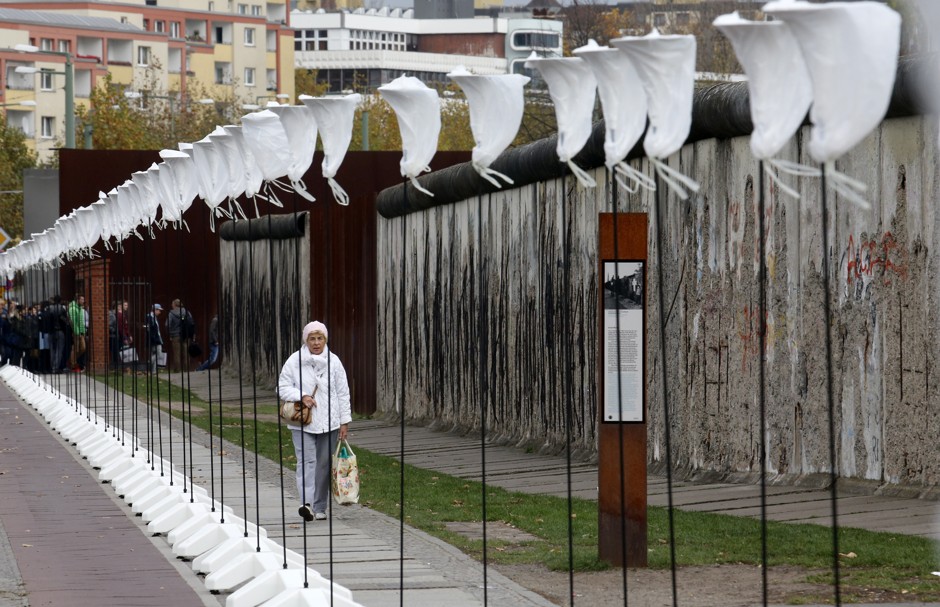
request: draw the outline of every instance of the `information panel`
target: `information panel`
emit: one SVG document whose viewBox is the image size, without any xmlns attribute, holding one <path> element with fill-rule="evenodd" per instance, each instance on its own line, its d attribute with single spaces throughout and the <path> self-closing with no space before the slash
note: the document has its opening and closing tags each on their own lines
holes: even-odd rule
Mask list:
<svg viewBox="0 0 940 607">
<path fill-rule="evenodd" d="M 641 261 L 605 261 L 603 265 L 604 271 L 603 301 L 604 313 L 604 404 L 602 421 L 606 423 L 636 423 L 645 421 L 644 392 L 645 327 L 644 284 L 645 263 Z"/>
</svg>

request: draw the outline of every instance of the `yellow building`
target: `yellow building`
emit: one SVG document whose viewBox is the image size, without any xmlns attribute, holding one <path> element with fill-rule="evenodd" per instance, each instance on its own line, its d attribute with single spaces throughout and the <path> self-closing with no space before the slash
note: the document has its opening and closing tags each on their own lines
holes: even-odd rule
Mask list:
<svg viewBox="0 0 940 607">
<path fill-rule="evenodd" d="M 79 1 L 57 3 L 24 1 L 0 5 L 0 71 L 4 76 L 4 86 L 0 92 L 8 123 L 22 128 L 43 160 L 50 159 L 55 141 L 68 143 L 65 131 L 66 101 L 63 93 L 67 58 L 74 69 L 73 100 L 81 103 L 106 74 L 129 92 L 145 92 L 185 99 L 191 86 L 198 82 L 200 95 L 239 104 L 256 103 L 280 94 L 294 98 L 294 32 L 289 28 L 286 2 L 242 3 L 207 0 L 177 1 L 180 6 L 153 6 L 146 0 L 135 4 Z M 16 51 L 18 47 L 35 46 L 37 52 Z M 29 70 L 39 70 L 39 74 L 28 75 Z"/>
</svg>

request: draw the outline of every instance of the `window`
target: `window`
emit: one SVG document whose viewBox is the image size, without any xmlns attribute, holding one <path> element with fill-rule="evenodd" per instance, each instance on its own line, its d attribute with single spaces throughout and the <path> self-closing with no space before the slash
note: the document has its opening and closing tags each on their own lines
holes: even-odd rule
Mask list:
<svg viewBox="0 0 940 607">
<path fill-rule="evenodd" d="M 230 63 L 216 62 L 214 70 L 215 76 L 215 84 L 229 84 L 231 79 L 230 76 Z"/>
<path fill-rule="evenodd" d="M 170 22 L 170 32 L 169 34 L 171 38 L 180 38 L 180 26 L 179 22 Z"/>
<path fill-rule="evenodd" d="M 137 61 L 138 65 L 145 66 L 150 66 L 151 48 L 146 46 L 138 46 Z"/>
<path fill-rule="evenodd" d="M 150 19 L 145 18 L 144 20 L 143 18 L 143 29 L 146 31 L 150 31 Z"/>
<path fill-rule="evenodd" d="M 256 5 L 252 5 L 254 6 L 251 6 L 251 15 L 254 16 L 261 16 L 261 7 Z"/>
<path fill-rule="evenodd" d="M 211 1 L 208 2 L 208 11 L 210 12 L 214 11 L 214 1 L 209 0 Z"/>
<path fill-rule="evenodd" d="M 41 137 L 45 139 L 51 139 L 54 137 L 55 129 L 55 117 L 51 116 L 41 116 Z"/>
<path fill-rule="evenodd" d="M 154 30 L 159 33 L 162 33 L 166 31 L 165 26 L 165 21 L 161 20 L 156 20 L 154 23 Z"/>
<path fill-rule="evenodd" d="M 217 44 L 221 44 L 225 43 L 224 40 L 224 28 L 220 26 L 215 27 L 215 38 L 214 42 Z"/>
<path fill-rule="evenodd" d="M 40 74 L 40 89 L 46 91 L 50 91 L 54 90 L 53 78 L 53 74 L 51 71 L 43 70 Z"/>
<path fill-rule="evenodd" d="M 677 26 L 684 27 L 689 26 L 690 22 L 690 12 L 677 12 L 676 15 L 676 22 Z"/>
<path fill-rule="evenodd" d="M 245 68 L 244 73 L 244 86 L 255 86 L 255 68 Z"/>
<path fill-rule="evenodd" d="M 241 15 L 247 15 L 248 13 L 248 5 L 246 4 L 238 4 L 238 14 Z"/>
<path fill-rule="evenodd" d="M 58 40 L 58 51 L 63 52 L 70 53 L 71 49 L 70 40 Z"/>
<path fill-rule="evenodd" d="M 54 40 L 47 38 L 42 38 L 40 46 L 42 50 L 46 51 L 50 51 L 54 50 Z"/>
<path fill-rule="evenodd" d="M 246 28 L 244 31 L 244 42 L 245 46 L 255 46 L 255 28 Z"/>
<path fill-rule="evenodd" d="M 527 31 L 518 31 L 513 33 L 512 44 L 512 49 L 533 49 L 531 48 L 552 49 L 560 47 L 560 39 L 559 34 L 547 32 Z"/>
<path fill-rule="evenodd" d="M 666 26 L 667 22 L 667 17 L 665 13 L 654 13 L 653 18 L 653 22 L 655 27 L 662 27 Z"/>
</svg>

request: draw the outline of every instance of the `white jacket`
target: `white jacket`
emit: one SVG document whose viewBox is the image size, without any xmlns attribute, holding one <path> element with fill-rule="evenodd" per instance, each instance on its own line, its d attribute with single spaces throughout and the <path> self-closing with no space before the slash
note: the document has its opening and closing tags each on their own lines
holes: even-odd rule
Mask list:
<svg viewBox="0 0 940 607">
<path fill-rule="evenodd" d="M 313 395 L 316 387 L 315 398 L 317 405 L 313 410 L 311 423 L 303 427 L 304 432 L 315 433 L 325 433 L 351 421 L 351 411 L 349 389 L 346 372 L 338 357 L 330 353 L 327 347 L 321 355 L 313 355 L 305 345 L 289 357 L 283 366 L 279 377 L 278 388 L 278 397 L 285 402 L 297 402 L 307 395 Z M 299 424 L 288 424 L 295 429 Z"/>
</svg>

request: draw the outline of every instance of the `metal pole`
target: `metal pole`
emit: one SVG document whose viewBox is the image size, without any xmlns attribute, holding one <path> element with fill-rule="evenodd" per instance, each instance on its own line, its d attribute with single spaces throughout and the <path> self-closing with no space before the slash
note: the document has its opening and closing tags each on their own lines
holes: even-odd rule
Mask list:
<svg viewBox="0 0 940 607">
<path fill-rule="evenodd" d="M 66 61 L 65 66 L 65 148 L 71 149 L 75 149 L 75 121 L 74 98 L 74 72 L 70 53 L 63 52 Z"/>
</svg>

